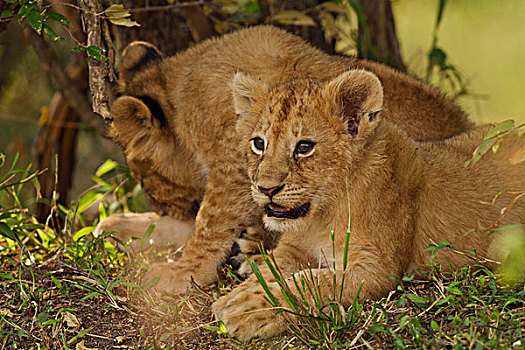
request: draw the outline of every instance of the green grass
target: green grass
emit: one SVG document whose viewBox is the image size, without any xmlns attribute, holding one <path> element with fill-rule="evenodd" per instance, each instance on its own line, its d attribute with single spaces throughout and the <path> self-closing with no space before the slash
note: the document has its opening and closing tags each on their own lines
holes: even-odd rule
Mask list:
<svg viewBox="0 0 525 350">
<path fill-rule="evenodd" d="M 440 266 L 432 265 L 418 281 L 412 276 L 403 277 L 396 290 L 391 292 L 387 297 L 377 301 L 369 300 L 362 304 L 355 300 L 351 306 L 346 308 L 342 306 L 340 300 L 320 296 L 320 290 L 312 273 L 297 274 L 292 279 L 300 295 L 294 295 L 287 279 L 280 271 L 271 255 L 265 255 L 264 259 L 280 286 L 287 305 L 279 305 L 270 291 L 257 266 L 252 264 L 252 268 L 266 292 L 267 301 L 285 316 L 291 333 L 301 342 L 303 347 L 340 348 L 361 347 L 375 349 L 393 348 L 397 349 L 418 348 L 489 349 L 525 348 L 525 290 L 522 279 L 520 284 L 507 285 L 502 277 L 481 265 L 468 266 L 452 272 L 442 272 Z M 340 281 L 339 287 L 344 288 L 344 281 Z M 449 245 L 443 245 L 443 249 L 451 249 Z"/>
</svg>

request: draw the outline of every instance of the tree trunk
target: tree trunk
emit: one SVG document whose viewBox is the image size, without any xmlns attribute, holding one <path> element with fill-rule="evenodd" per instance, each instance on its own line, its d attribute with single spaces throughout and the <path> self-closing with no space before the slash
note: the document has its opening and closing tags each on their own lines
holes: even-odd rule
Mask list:
<svg viewBox="0 0 525 350">
<path fill-rule="evenodd" d="M 360 0 L 361 5 L 363 12 L 364 20 L 359 21 L 359 57 L 384 63 L 401 71 L 407 71 L 401 56 L 399 42 L 396 33 L 395 24 L 390 0 Z"/>
</svg>

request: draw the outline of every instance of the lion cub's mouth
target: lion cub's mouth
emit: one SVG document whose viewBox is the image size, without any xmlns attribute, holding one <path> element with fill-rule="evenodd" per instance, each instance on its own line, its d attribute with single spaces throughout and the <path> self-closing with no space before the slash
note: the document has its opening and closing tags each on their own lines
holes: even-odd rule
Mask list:
<svg viewBox="0 0 525 350">
<path fill-rule="evenodd" d="M 265 211 L 268 217 L 295 219 L 306 216 L 308 212 L 310 207 L 310 203 L 306 203 L 298 207 L 291 209 L 281 206 L 271 202 L 265 206 Z"/>
</svg>

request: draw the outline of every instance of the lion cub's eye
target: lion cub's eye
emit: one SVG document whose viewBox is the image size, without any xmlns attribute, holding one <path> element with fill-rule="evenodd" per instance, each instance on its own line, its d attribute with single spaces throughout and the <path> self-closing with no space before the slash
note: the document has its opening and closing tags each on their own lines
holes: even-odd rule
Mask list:
<svg viewBox="0 0 525 350">
<path fill-rule="evenodd" d="M 313 153 L 314 149 L 314 147 L 316 143 L 311 141 L 302 140 L 298 142 L 294 151 L 294 158 L 301 157 L 305 157 L 309 156 Z"/>
<path fill-rule="evenodd" d="M 264 151 L 265 145 L 265 144 L 264 140 L 258 137 L 254 137 L 256 138 L 251 139 L 251 147 L 253 152 L 258 155 L 262 155 Z"/>
</svg>

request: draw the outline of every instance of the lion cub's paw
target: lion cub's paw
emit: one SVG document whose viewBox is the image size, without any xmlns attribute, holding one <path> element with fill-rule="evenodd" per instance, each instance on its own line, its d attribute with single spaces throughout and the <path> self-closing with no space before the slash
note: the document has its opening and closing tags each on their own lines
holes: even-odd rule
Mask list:
<svg viewBox="0 0 525 350">
<path fill-rule="evenodd" d="M 243 278 L 247 278 L 252 272 L 251 267 L 246 258 L 248 258 L 257 265 L 259 266 L 263 261 L 261 253 L 261 247 L 265 250 L 270 250 L 275 247 L 276 239 L 275 233 L 266 231 L 260 226 L 251 226 L 246 228 L 235 242 L 238 252 L 232 252 L 231 260 L 235 268 L 236 273 Z"/>
<path fill-rule="evenodd" d="M 160 217 L 154 213 L 143 213 L 139 214 L 135 213 L 126 213 L 124 214 L 116 214 L 103 219 L 96 227 L 93 234 L 97 238 L 105 232 L 116 232 L 118 233 L 114 236 L 124 243 L 130 243 L 133 237 L 139 237 L 143 235 L 151 223 L 152 224 Z"/>
<path fill-rule="evenodd" d="M 145 213 L 132 213 L 116 214 L 103 219 L 96 227 L 93 233 L 96 238 L 104 232 L 109 232 L 114 231 L 118 233 L 114 236 L 127 245 L 128 251 L 134 253 L 150 247 L 154 245 L 160 248 L 164 248 L 171 244 L 175 247 L 179 247 L 186 243 L 193 231 L 195 225 L 194 220 L 181 220 L 166 215 L 162 216 L 152 212 Z M 141 238 L 151 225 L 155 225 L 154 231 L 144 243 L 141 239 L 132 240 L 132 237 Z"/>
<path fill-rule="evenodd" d="M 191 279 L 192 273 L 182 268 L 179 268 L 176 263 L 155 263 L 150 266 L 144 277 L 144 281 L 149 281 L 153 279 L 158 279 L 153 288 L 157 292 L 163 295 L 174 295 L 184 293 L 191 285 Z"/>
<path fill-rule="evenodd" d="M 228 333 L 243 342 L 247 342 L 254 338 L 259 337 L 267 338 L 281 333 L 285 329 L 284 318 L 280 315 L 276 315 L 276 311 L 264 300 L 264 292 L 258 284 L 247 286 L 242 284 L 229 294 L 220 298 L 211 306 L 216 319 L 221 320 L 224 324 Z M 276 292 L 278 293 L 278 286 L 274 282 L 277 288 Z"/>
</svg>

